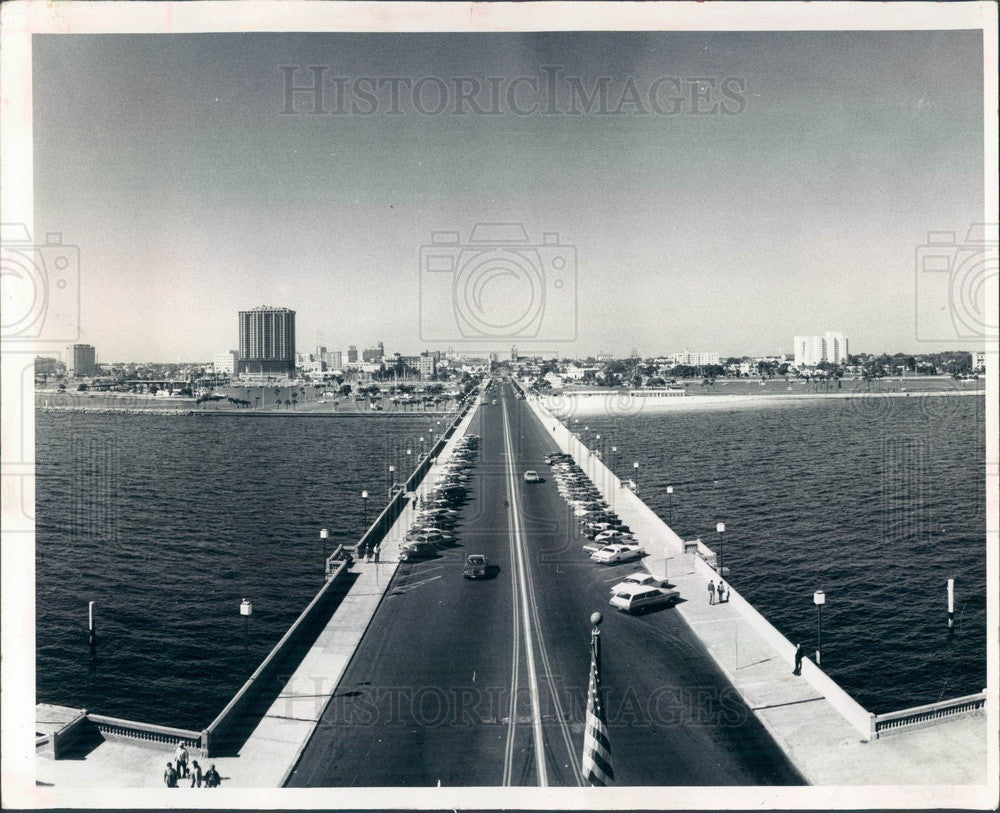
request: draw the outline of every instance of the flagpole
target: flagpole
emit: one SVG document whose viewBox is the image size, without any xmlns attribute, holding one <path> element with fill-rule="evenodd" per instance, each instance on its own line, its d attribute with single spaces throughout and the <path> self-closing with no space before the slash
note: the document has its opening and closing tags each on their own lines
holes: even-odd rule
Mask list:
<svg viewBox="0 0 1000 813">
<path fill-rule="evenodd" d="M 589 617 L 593 626 L 591 634 L 591 664 L 586 715 L 582 764 L 582 780 L 592 786 L 607 786 L 614 782 L 614 774 L 611 756 L 611 746 L 603 703 L 600 674 L 601 656 L 601 634 L 598 627 L 603 619 L 601 613 L 595 612 Z"/>
</svg>

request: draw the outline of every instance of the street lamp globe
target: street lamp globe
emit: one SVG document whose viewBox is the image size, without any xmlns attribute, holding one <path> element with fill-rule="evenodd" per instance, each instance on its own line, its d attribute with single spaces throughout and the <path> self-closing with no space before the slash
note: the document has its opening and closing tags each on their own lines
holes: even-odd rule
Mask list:
<svg viewBox="0 0 1000 813">
<path fill-rule="evenodd" d="M 719 522 L 716 526 L 716 531 L 720 534 L 725 532 L 726 528 L 725 529 L 725 524 L 721 522 Z"/>
<path fill-rule="evenodd" d="M 815 591 L 813 597 L 814 604 L 817 606 L 825 605 L 825 591 Z"/>
</svg>

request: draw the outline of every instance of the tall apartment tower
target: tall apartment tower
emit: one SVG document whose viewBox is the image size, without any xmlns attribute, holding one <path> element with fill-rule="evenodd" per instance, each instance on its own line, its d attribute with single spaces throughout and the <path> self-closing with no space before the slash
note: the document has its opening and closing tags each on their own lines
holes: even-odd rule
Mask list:
<svg viewBox="0 0 1000 813">
<path fill-rule="evenodd" d="M 848 347 L 848 340 L 845 334 L 841 332 L 833 332 L 827 331 L 824 336 L 825 346 L 825 360 L 835 364 L 846 363 L 849 352 Z"/>
<path fill-rule="evenodd" d="M 296 360 L 295 341 L 295 312 L 286 308 L 261 307 L 239 313 L 239 371 L 254 374 L 290 375 L 294 372 Z"/>
<path fill-rule="evenodd" d="M 93 375 L 97 372 L 96 359 L 96 350 L 91 344 L 74 344 L 72 347 L 72 374 L 75 376 L 86 376 Z"/>
</svg>

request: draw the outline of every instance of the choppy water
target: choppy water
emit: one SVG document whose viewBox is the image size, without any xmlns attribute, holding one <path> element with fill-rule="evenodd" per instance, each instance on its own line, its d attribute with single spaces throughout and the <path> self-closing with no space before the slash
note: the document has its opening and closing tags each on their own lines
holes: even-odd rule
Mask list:
<svg viewBox="0 0 1000 813">
<path fill-rule="evenodd" d="M 37 482 L 36 489 L 37 699 L 117 716 L 201 730 L 218 713 L 321 586 L 323 550 L 319 529 L 329 527 L 332 543 L 356 540 L 363 528 L 362 488 L 369 490 L 368 521 L 385 505 L 389 464 L 408 472 L 420 451 L 420 436 L 428 443 L 436 418 L 272 418 L 105 415 L 38 413 L 36 434 Z M 90 663 L 87 632 L 87 602 L 96 601 L 99 642 L 99 658 Z M 250 597 L 255 609 L 248 623 L 238 615 L 241 598 Z"/>
<path fill-rule="evenodd" d="M 970 396 L 793 402 L 722 411 L 582 419 L 574 428 L 588 426 L 593 448 L 599 444 L 619 475 L 630 477 L 638 460 L 640 496 L 686 539 L 698 537 L 717 549 L 716 521 L 726 523 L 723 554 L 731 583 L 786 635 L 814 650 L 817 636 L 817 612 L 812 600 L 815 589 L 827 592 L 822 621 L 823 667 L 869 711 L 884 712 L 981 690 L 986 685 L 985 458 L 984 398 Z M 956 631 L 947 633 L 946 579 L 955 578 Z"/>
</svg>

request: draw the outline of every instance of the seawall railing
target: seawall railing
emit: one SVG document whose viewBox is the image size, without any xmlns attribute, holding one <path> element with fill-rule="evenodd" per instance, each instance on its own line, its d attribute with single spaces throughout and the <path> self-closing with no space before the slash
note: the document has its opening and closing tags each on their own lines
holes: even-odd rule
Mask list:
<svg viewBox="0 0 1000 813">
<path fill-rule="evenodd" d="M 902 710 L 873 716 L 873 726 L 872 735 L 877 738 L 902 729 L 926 725 L 952 716 L 980 711 L 986 707 L 986 689 L 979 693 L 923 705 Z"/>
<path fill-rule="evenodd" d="M 172 751 L 181 742 L 191 751 L 202 756 L 208 756 L 207 743 L 204 732 L 145 723 L 102 715 L 87 713 L 87 720 L 94 725 L 106 740 L 123 740 Z"/>
</svg>

